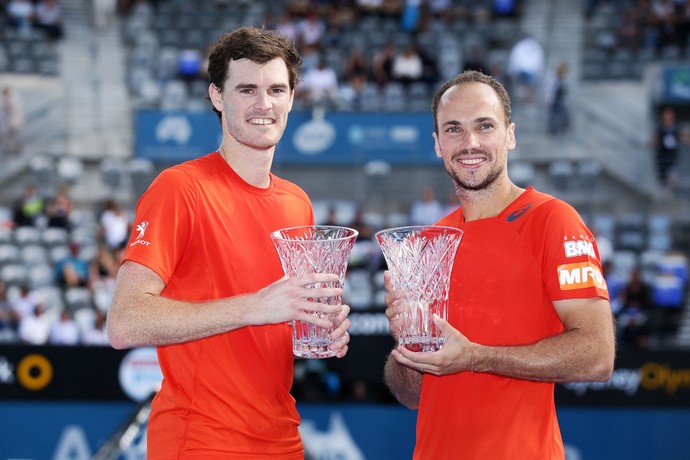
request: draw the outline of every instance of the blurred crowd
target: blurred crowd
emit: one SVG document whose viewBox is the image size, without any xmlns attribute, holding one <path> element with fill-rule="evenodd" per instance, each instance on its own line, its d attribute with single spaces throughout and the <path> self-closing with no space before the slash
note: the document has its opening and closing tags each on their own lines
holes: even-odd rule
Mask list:
<svg viewBox="0 0 690 460">
<path fill-rule="evenodd" d="M 4 21 L 6 26 L 18 30 L 21 36 L 29 37 L 33 29 L 39 30 L 45 34 L 45 36 L 52 40 L 58 40 L 62 38 L 63 34 L 63 18 L 61 8 L 57 0 L 8 0 L 1 3 L 3 5 Z"/>
<path fill-rule="evenodd" d="M 37 345 L 108 345 L 105 322 L 122 253 L 131 229 L 131 214 L 122 209 L 113 199 L 106 199 L 97 209 L 77 212 L 69 194 L 69 186 L 61 185 L 52 197 L 43 197 L 35 184 L 29 183 L 2 224 L 3 242 L 0 246 L 2 278 L 0 285 L 0 340 Z M 7 251 L 13 247 L 17 250 L 13 253 Z"/>
<path fill-rule="evenodd" d="M 625 48 L 637 52 L 644 48 L 654 49 L 659 55 L 665 48 L 676 47 L 684 54 L 687 48 L 690 31 L 690 1 L 686 0 L 609 0 L 614 6 L 616 12 L 614 29 L 608 39 L 611 46 Z M 604 0 L 586 0 L 586 16 L 591 19 L 601 6 Z"/>
</svg>

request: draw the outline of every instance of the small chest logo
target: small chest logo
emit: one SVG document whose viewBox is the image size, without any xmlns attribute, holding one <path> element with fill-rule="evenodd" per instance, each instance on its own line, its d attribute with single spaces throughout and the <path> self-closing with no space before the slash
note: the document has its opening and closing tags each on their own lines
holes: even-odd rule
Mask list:
<svg viewBox="0 0 690 460">
<path fill-rule="evenodd" d="M 515 220 L 524 214 L 532 205 L 533 204 L 529 203 L 514 211 L 507 217 L 507 222 L 511 222 Z"/>
</svg>

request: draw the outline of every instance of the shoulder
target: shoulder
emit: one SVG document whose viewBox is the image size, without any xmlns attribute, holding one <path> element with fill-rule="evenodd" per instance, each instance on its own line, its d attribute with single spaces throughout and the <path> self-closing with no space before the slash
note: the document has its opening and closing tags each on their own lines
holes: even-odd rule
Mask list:
<svg viewBox="0 0 690 460">
<path fill-rule="evenodd" d="M 271 177 L 275 184 L 276 190 L 282 193 L 285 193 L 307 202 L 311 202 L 306 192 L 300 187 L 293 183 L 289 181 L 272 174 Z"/>
<path fill-rule="evenodd" d="M 152 185 L 158 185 L 165 184 L 166 187 L 172 187 L 175 189 L 186 186 L 190 186 L 196 182 L 209 178 L 217 173 L 217 168 L 214 167 L 215 161 L 212 154 L 175 165 L 163 170 L 153 182 Z"/>
<path fill-rule="evenodd" d="M 581 222 L 582 219 L 576 209 L 568 203 L 551 195 L 529 188 L 523 194 L 508 210 L 506 220 L 509 224 L 536 225 L 540 227 L 556 225 L 563 225 L 564 222 Z"/>
</svg>

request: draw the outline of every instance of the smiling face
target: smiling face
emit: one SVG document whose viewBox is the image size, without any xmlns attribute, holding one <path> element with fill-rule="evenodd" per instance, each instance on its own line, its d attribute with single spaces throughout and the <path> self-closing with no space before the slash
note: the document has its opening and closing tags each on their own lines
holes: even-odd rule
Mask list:
<svg viewBox="0 0 690 460">
<path fill-rule="evenodd" d="M 458 191 L 491 191 L 500 183 L 507 181 L 507 161 L 508 151 L 515 148 L 514 123 L 506 124 L 504 110 L 494 89 L 484 83 L 470 82 L 449 88 L 440 98 L 437 113 L 438 133 L 434 133 L 436 155 L 443 159 L 446 169 L 452 178 Z"/>
<path fill-rule="evenodd" d="M 285 129 L 289 112 L 292 106 L 294 91 L 290 90 L 287 66 L 282 58 L 276 58 L 264 64 L 259 64 L 247 59 L 231 60 L 229 64 L 228 78 L 221 93 L 215 85 L 210 85 L 209 92 L 213 105 L 222 115 L 221 121 L 223 128 L 223 143 L 258 150 L 272 149 L 279 141 Z"/>
</svg>

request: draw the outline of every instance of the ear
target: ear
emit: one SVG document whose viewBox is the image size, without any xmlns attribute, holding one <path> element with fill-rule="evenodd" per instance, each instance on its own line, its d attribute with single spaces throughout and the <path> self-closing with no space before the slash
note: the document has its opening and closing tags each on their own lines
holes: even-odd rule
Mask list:
<svg viewBox="0 0 690 460">
<path fill-rule="evenodd" d="M 288 107 L 288 112 L 291 112 L 293 105 L 295 94 L 295 89 L 293 88 L 290 93 L 290 97 Z"/>
<path fill-rule="evenodd" d="M 507 142 L 508 150 L 512 150 L 516 147 L 515 128 L 515 123 L 511 123 L 508 129 L 508 137 Z"/>
<path fill-rule="evenodd" d="M 222 113 L 223 110 L 222 95 L 217 87 L 212 83 L 211 83 L 208 90 L 210 99 L 215 109 Z"/>
<path fill-rule="evenodd" d="M 435 132 L 432 134 L 434 141 L 434 149 L 436 154 L 438 158 L 442 158 L 442 154 L 438 138 L 437 134 Z"/>
</svg>

